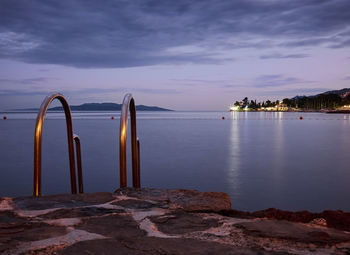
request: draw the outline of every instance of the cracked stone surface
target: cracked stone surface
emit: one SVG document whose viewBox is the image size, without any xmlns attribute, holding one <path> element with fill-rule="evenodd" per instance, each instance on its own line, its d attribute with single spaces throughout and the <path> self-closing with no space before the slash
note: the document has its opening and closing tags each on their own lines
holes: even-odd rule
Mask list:
<svg viewBox="0 0 350 255">
<path fill-rule="evenodd" d="M 100 193 L 72 195 L 68 194 L 44 196 L 39 198 L 30 197 L 10 198 L 0 198 L 0 254 L 350 254 L 350 240 L 349 213 L 338 211 L 327 211 L 317 214 L 306 212 L 288 212 L 272 209 L 251 213 L 232 210 L 229 197 L 226 193 L 208 192 L 201 192 L 189 190 L 134 189 L 118 189 L 114 194 L 105 192 Z"/>
</svg>

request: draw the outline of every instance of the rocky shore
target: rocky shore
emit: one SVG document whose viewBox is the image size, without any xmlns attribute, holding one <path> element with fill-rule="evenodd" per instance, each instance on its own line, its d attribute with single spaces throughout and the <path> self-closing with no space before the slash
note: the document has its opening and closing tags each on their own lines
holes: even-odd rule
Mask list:
<svg viewBox="0 0 350 255">
<path fill-rule="evenodd" d="M 232 210 L 228 194 L 215 192 L 201 192 L 190 190 L 120 189 L 113 193 L 99 193 L 72 195 L 68 194 L 37 197 L 0 198 L 0 254 L 350 254 L 350 214 L 339 211 L 326 211 L 322 213 L 298 212 L 289 212 L 273 209 L 250 213 Z"/>
</svg>

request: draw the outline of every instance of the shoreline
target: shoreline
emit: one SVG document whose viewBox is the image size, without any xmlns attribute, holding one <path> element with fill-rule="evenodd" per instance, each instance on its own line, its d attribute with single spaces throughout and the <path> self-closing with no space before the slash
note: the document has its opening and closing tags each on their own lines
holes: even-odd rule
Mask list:
<svg viewBox="0 0 350 255">
<path fill-rule="evenodd" d="M 293 110 L 287 111 L 269 110 L 248 110 L 246 111 L 242 110 L 238 111 L 234 111 L 230 110 L 229 112 L 282 112 L 289 113 L 287 112 L 300 113 L 319 113 L 342 114 L 350 114 L 350 110 L 325 110 L 321 109 L 323 110 Z"/>
</svg>

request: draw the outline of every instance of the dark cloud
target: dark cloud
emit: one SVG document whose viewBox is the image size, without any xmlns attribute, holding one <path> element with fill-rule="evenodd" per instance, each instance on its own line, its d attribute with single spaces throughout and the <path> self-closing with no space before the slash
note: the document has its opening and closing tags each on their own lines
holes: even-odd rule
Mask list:
<svg viewBox="0 0 350 255">
<path fill-rule="evenodd" d="M 87 0 L 61 1 L 57 0 L 49 1 L 1 0 L 0 5 L 0 58 L 13 59 L 33 63 L 44 63 L 66 65 L 85 68 L 112 67 L 130 67 L 172 63 L 218 63 L 229 60 L 215 54 L 215 49 L 228 50 L 244 48 L 293 47 L 322 45 L 335 48 L 350 46 L 350 0 L 282 0 L 278 1 L 242 0 L 231 1 L 213 0 L 194 1 L 190 0 L 134 1 L 121 0 L 117 1 L 107 0 L 102 2 Z M 199 50 L 171 50 L 177 47 L 183 47 L 197 45 Z M 212 49 L 214 53 L 207 53 Z"/>
<path fill-rule="evenodd" d="M 286 76 L 279 74 L 275 74 L 277 75 L 263 75 L 256 78 L 254 83 L 253 86 L 259 88 L 274 87 L 278 87 L 295 84 L 306 83 L 313 83 L 313 81 L 308 81 L 301 79 L 293 77 L 284 77 Z"/>
<path fill-rule="evenodd" d="M 307 54 L 287 54 L 287 55 L 276 53 L 271 53 L 273 54 L 264 55 L 260 56 L 260 59 L 292 59 L 305 58 L 310 56 Z"/>
<path fill-rule="evenodd" d="M 344 80 L 350 80 L 350 76 L 347 76 L 342 79 Z"/>
</svg>

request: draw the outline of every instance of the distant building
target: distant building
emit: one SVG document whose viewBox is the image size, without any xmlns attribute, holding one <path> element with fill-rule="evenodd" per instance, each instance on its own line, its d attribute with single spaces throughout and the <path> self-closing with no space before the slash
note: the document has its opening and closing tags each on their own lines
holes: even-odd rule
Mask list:
<svg viewBox="0 0 350 255">
<path fill-rule="evenodd" d="M 277 110 L 280 111 L 288 111 L 288 108 L 286 104 L 280 103 L 279 105 L 278 103 Z"/>
<path fill-rule="evenodd" d="M 240 110 L 240 106 L 231 106 L 230 109 L 230 111 L 239 111 Z"/>
</svg>

